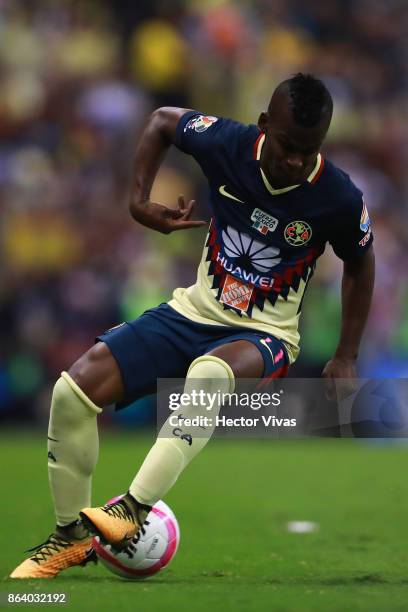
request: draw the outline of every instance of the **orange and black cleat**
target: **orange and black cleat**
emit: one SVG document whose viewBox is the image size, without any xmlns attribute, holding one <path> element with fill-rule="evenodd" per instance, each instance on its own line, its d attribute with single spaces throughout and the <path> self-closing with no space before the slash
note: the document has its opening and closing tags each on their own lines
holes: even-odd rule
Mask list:
<svg viewBox="0 0 408 612">
<path fill-rule="evenodd" d="M 45 542 L 27 551 L 33 553 L 30 557 L 21 563 L 10 575 L 11 578 L 27 579 L 36 578 L 52 578 L 57 576 L 63 570 L 75 566 L 85 566 L 89 561 L 97 562 L 96 554 L 92 547 L 92 538 L 88 533 L 82 538 L 71 538 L 67 535 L 62 536 L 59 529 L 50 535 Z"/>
<path fill-rule="evenodd" d="M 128 493 L 113 503 L 109 503 L 101 507 L 91 508 L 85 508 L 79 513 L 83 524 L 88 531 L 92 534 L 100 537 L 102 544 L 111 544 L 118 548 L 122 548 L 126 547 L 142 526 L 151 507 L 139 503 Z"/>
</svg>

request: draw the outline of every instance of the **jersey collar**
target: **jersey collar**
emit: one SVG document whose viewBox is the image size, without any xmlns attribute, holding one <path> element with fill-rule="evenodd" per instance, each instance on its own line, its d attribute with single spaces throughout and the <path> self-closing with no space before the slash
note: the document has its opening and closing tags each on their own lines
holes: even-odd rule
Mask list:
<svg viewBox="0 0 408 612">
<path fill-rule="evenodd" d="M 268 180 L 261 167 L 260 169 L 261 175 L 265 186 L 272 195 L 277 195 L 285 193 L 299 187 L 299 184 L 294 185 L 283 188 L 278 189 L 274 189 Z M 319 152 L 317 157 L 316 164 L 310 175 L 306 178 L 309 183 L 315 183 L 321 175 L 324 165 L 324 160 Z M 261 156 L 262 149 L 265 139 L 265 134 L 261 133 L 257 139 L 254 145 L 254 155 L 255 159 L 259 161 Z"/>
</svg>

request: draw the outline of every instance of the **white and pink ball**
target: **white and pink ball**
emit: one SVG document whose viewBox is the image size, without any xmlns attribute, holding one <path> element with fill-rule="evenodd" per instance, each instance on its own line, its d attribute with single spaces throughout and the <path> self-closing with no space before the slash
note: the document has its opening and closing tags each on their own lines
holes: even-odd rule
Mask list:
<svg viewBox="0 0 408 612">
<path fill-rule="evenodd" d="M 143 579 L 152 576 L 167 566 L 176 554 L 180 539 L 180 532 L 178 523 L 174 514 L 167 504 L 160 500 L 154 505 L 143 526 L 144 533 L 140 532 L 132 540 L 130 545 L 122 551 L 117 551 L 109 545 L 103 545 L 97 536 L 93 538 L 93 546 L 100 561 L 112 572 L 125 578 L 134 580 Z M 107 503 L 113 503 L 122 496 L 118 496 Z"/>
</svg>

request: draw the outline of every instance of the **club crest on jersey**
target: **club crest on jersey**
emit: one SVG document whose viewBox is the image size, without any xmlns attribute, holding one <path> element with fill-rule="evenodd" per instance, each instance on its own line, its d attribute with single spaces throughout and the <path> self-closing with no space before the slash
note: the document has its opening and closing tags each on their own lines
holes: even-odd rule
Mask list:
<svg viewBox="0 0 408 612">
<path fill-rule="evenodd" d="M 273 232 L 276 228 L 278 223 L 278 220 L 267 213 L 258 208 L 255 208 L 251 216 L 251 220 L 253 221 L 252 227 L 254 228 L 262 234 L 265 235 L 269 232 Z"/>
<path fill-rule="evenodd" d="M 292 246 L 303 246 L 307 244 L 310 240 L 312 235 L 312 230 L 310 226 L 306 221 L 297 220 L 292 222 L 287 225 L 284 231 L 284 236 L 286 241 Z"/>
<path fill-rule="evenodd" d="M 361 213 L 360 224 L 360 229 L 366 234 L 370 226 L 370 220 L 368 212 L 365 204 L 363 204 L 362 215 Z"/>
<path fill-rule="evenodd" d="M 192 129 L 197 132 L 200 133 L 205 131 L 219 119 L 213 116 L 208 116 L 200 115 L 190 119 L 185 126 L 184 131 L 185 133 L 188 129 Z"/>
</svg>

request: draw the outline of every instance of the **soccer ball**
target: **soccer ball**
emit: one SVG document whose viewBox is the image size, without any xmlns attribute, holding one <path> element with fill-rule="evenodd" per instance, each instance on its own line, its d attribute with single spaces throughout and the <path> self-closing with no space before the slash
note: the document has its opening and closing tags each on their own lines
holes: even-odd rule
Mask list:
<svg viewBox="0 0 408 612">
<path fill-rule="evenodd" d="M 112 572 L 125 578 L 134 580 L 142 579 L 152 576 L 167 566 L 176 554 L 180 539 L 180 532 L 178 523 L 174 514 L 167 504 L 160 500 L 153 507 L 147 517 L 143 527 L 133 539 L 127 548 L 119 551 L 109 545 L 103 545 L 98 537 L 93 537 L 93 547 L 100 561 Z M 107 503 L 113 503 L 122 496 L 118 496 Z"/>
</svg>

